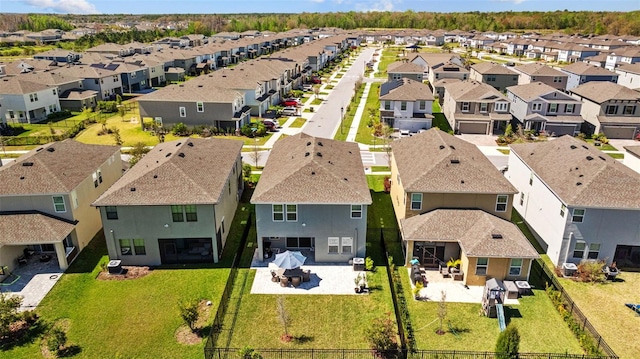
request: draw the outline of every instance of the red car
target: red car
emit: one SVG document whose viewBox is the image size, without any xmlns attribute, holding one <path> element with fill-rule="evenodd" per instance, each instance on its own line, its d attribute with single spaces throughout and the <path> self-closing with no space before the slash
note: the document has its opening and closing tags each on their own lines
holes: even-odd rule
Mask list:
<svg viewBox="0 0 640 359">
<path fill-rule="evenodd" d="M 299 105 L 299 103 L 297 101 L 293 100 L 286 100 L 282 102 L 282 105 L 286 107 L 295 107 Z"/>
<path fill-rule="evenodd" d="M 316 84 L 321 84 L 322 82 L 320 78 L 318 77 L 312 77 L 311 79 L 311 83 Z"/>
</svg>

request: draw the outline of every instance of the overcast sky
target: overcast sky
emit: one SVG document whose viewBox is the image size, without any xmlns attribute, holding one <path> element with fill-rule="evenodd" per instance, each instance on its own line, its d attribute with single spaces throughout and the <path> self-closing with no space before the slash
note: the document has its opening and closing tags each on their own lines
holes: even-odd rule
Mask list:
<svg viewBox="0 0 640 359">
<path fill-rule="evenodd" d="M 625 11 L 640 10 L 640 0 L 439 0 L 248 0 L 190 0 L 184 1 L 168 0 L 0 0 L 0 13 L 62 13 L 85 14 L 95 13 L 114 14 L 142 14 L 205 13 L 209 14 L 234 13 L 253 13 L 257 12 L 276 13 L 327 12 L 366 11 L 406 11 L 456 12 L 479 11 L 487 12 L 504 11 L 549 11 L 560 10 Z"/>
</svg>

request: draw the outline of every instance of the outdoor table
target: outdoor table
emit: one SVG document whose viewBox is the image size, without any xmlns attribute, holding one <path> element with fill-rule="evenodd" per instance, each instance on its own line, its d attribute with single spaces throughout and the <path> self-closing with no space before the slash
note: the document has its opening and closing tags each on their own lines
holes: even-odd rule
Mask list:
<svg viewBox="0 0 640 359">
<path fill-rule="evenodd" d="M 287 269 L 279 268 L 277 271 L 277 275 L 281 277 L 290 277 L 288 278 L 295 277 L 300 277 L 301 281 L 302 281 L 303 274 L 303 270 L 300 267 L 292 269 Z"/>
</svg>

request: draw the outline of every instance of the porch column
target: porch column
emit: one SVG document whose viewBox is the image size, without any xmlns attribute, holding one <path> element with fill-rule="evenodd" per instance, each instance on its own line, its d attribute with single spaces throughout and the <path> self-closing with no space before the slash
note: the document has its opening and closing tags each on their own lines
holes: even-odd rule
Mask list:
<svg viewBox="0 0 640 359">
<path fill-rule="evenodd" d="M 60 269 L 64 271 L 68 268 L 68 263 L 67 261 L 65 248 L 63 242 L 58 242 L 53 246 L 55 246 L 55 250 L 59 265 Z"/>
</svg>

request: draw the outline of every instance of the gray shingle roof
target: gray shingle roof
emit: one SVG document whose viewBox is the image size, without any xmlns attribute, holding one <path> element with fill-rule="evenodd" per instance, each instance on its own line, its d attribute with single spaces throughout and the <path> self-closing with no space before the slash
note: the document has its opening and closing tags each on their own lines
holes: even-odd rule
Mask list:
<svg viewBox="0 0 640 359">
<path fill-rule="evenodd" d="M 194 102 L 199 101 L 213 103 L 225 103 L 232 102 L 243 95 L 240 92 L 222 87 L 210 78 L 202 76 L 181 84 L 170 85 L 140 97 L 138 101 L 142 102 L 147 101 L 159 101 L 164 102 L 168 101 L 189 102 Z"/>
<path fill-rule="evenodd" d="M 9 78 L 3 78 L 0 82 L 0 94 L 13 94 L 22 95 L 41 91 L 46 90 L 49 88 L 47 85 L 37 82 L 28 81 L 20 77 L 11 77 Z"/>
<path fill-rule="evenodd" d="M 24 245 L 29 244 L 38 244 L 55 243 L 63 240 L 75 229 L 75 224 L 65 220 L 57 218 L 53 216 L 34 211 L 29 213 L 12 212 L 0 212 L 0 244 L 7 245 L 11 245 L 20 244 Z"/>
<path fill-rule="evenodd" d="M 360 151 L 356 143 L 338 141 L 315 137 L 302 133 L 277 141 L 273 148 L 251 200 L 252 203 L 297 203 L 320 204 L 371 204 L 372 202 L 360 155 Z"/>
<path fill-rule="evenodd" d="M 0 195 L 18 195 L 58 193 L 68 193 L 93 173 L 112 156 L 116 155 L 116 160 L 120 161 L 119 146 L 111 146 L 84 144 L 71 139 L 60 142 L 50 143 L 39 147 L 20 157 L 16 161 L 0 167 Z"/>
<path fill-rule="evenodd" d="M 603 103 L 610 100 L 636 100 L 640 99 L 640 93 L 621 85 L 615 83 L 602 81 L 592 81 L 581 85 L 571 90 L 570 92 L 599 104 Z"/>
<path fill-rule="evenodd" d="M 534 82 L 532 83 L 507 87 L 507 91 L 513 93 L 513 94 L 527 102 L 531 101 L 543 95 L 553 92 L 558 90 L 548 85 L 541 82 Z"/>
<path fill-rule="evenodd" d="M 515 224 L 480 210 L 442 209 L 438 209 L 420 215 L 401 220 L 403 231 L 403 239 L 408 240 L 453 242 L 458 242 L 463 253 L 471 257 L 518 258 L 536 258 L 540 256 Z M 443 225 L 443 223 L 455 223 L 455 225 Z M 495 238 L 498 234 L 503 238 Z"/>
<path fill-rule="evenodd" d="M 433 101 L 434 98 L 428 85 L 406 78 L 398 80 L 390 81 L 382 84 L 380 88 L 380 100 L 403 101 L 415 101 L 420 100 Z"/>
<path fill-rule="evenodd" d="M 627 152 L 632 154 L 636 157 L 640 158 L 640 145 L 638 146 L 625 146 L 623 147 Z"/>
<path fill-rule="evenodd" d="M 594 147 L 584 142 L 567 135 L 551 141 L 546 142 L 519 144 L 511 145 L 512 152 L 525 162 L 550 189 L 568 206 L 640 209 L 640 175 Z"/>
<path fill-rule="evenodd" d="M 92 204 L 98 206 L 151 205 L 194 204 L 214 204 L 218 203 L 228 180 L 237 180 L 232 175 L 235 163 L 241 151 L 243 145 L 242 141 L 215 138 L 205 139 L 186 138 L 157 145 Z"/>
<path fill-rule="evenodd" d="M 436 128 L 433 128 L 420 134 L 394 141 L 391 146 L 403 187 L 408 192 L 439 193 L 477 193 L 500 194 L 516 193 L 517 191 L 476 146 Z"/>
</svg>

